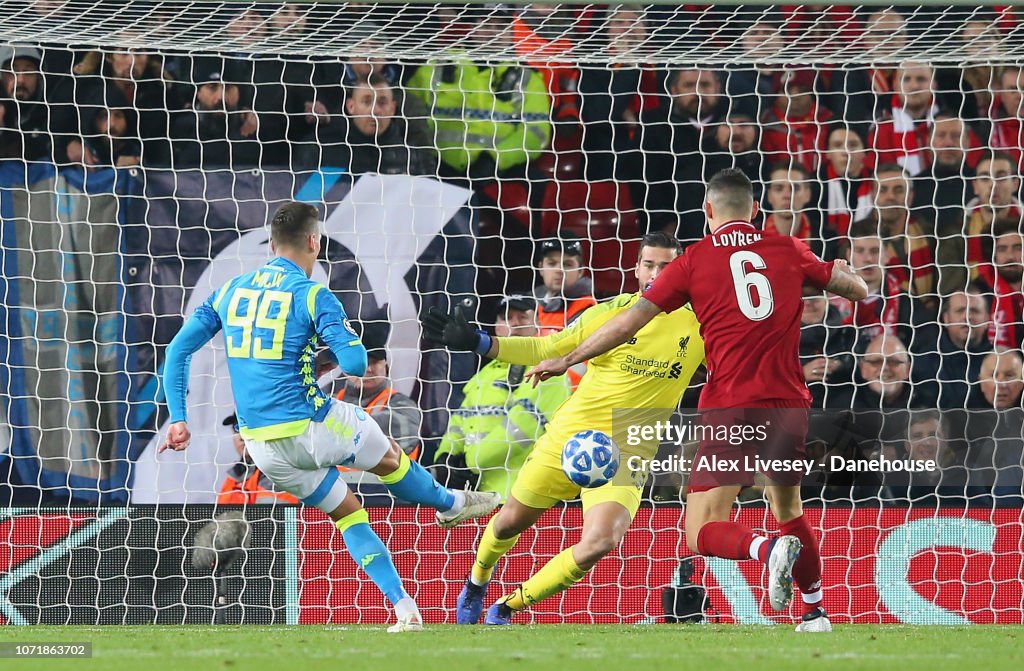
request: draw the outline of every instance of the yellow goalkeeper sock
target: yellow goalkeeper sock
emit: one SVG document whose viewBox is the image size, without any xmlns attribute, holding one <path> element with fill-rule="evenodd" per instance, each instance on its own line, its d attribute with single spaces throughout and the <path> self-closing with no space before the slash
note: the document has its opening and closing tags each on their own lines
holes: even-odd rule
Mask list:
<svg viewBox="0 0 1024 671">
<path fill-rule="evenodd" d="M 499 601 L 514 611 L 522 610 L 566 589 L 579 582 L 587 573 L 576 564 L 571 547 L 562 551 L 543 566 L 539 571 L 529 578 L 513 592 Z"/>
<path fill-rule="evenodd" d="M 485 529 L 478 546 L 476 557 L 472 570 L 471 579 L 474 584 L 485 585 L 490 581 L 496 564 L 515 544 L 519 540 L 519 535 L 503 540 L 497 538 L 493 530 L 495 517 L 491 518 Z"/>
</svg>

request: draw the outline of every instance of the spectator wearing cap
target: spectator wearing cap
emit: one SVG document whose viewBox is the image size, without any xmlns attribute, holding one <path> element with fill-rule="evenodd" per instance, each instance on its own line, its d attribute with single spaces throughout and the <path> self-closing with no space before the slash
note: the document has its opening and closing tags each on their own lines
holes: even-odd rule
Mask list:
<svg viewBox="0 0 1024 671">
<path fill-rule="evenodd" d="M 253 463 L 246 450 L 244 442 L 240 434 L 236 414 L 231 414 L 221 424 L 231 427 L 233 445 L 239 456 L 238 461 L 228 470 L 217 498 L 217 503 L 222 505 L 271 504 L 278 502 L 286 504 L 298 504 L 298 500 L 292 495 L 286 492 L 276 490 L 271 480 Z"/>
<path fill-rule="evenodd" d="M 175 121 L 172 134 L 174 141 L 174 164 L 176 168 L 192 168 L 253 167 L 260 164 L 261 146 L 257 139 L 259 120 L 254 111 L 238 107 L 239 97 L 237 84 L 224 82 L 224 62 L 214 57 L 196 57 L 191 64 L 191 78 L 195 88 L 194 100 L 190 108 L 180 113 Z"/>
<path fill-rule="evenodd" d="M 394 441 L 412 460 L 418 460 L 421 450 L 420 429 L 422 414 L 416 403 L 409 397 L 399 392 L 391 385 L 388 375 L 386 343 L 391 328 L 384 322 L 368 322 L 363 325 L 361 339 L 367 350 L 368 363 L 365 374 L 360 377 L 349 376 L 335 398 L 363 408 L 377 423 L 386 435 Z"/>
<path fill-rule="evenodd" d="M 548 420 L 572 392 L 566 376 L 553 377 L 534 386 L 523 380 L 526 367 L 492 359 L 463 388 L 464 397 L 460 407 L 452 411 L 448 428 L 435 455 L 435 464 L 432 468 L 437 479 L 451 487 L 460 488 L 469 483 L 475 483 L 478 490 L 499 492 L 504 500 L 535 442 L 543 435 Z M 504 299 L 499 307 L 494 332 L 499 339 L 512 336 L 536 337 L 539 333 L 536 317 L 536 301 L 527 296 L 511 296 Z"/>
<path fill-rule="evenodd" d="M 2 46 L 0 50 L 0 153 L 0 159 L 16 159 L 28 161 L 43 160 L 52 160 L 52 136 L 68 130 L 67 106 L 50 105 L 46 89 L 47 79 L 41 71 L 41 52 L 33 47 Z"/>
<path fill-rule="evenodd" d="M 537 319 L 542 336 L 562 330 L 586 309 L 596 304 L 591 280 L 584 275 L 582 246 L 578 237 L 568 232 L 563 232 L 560 236 L 546 240 L 541 245 L 538 267 L 541 283 L 533 292 L 537 302 Z"/>
<path fill-rule="evenodd" d="M 815 89 L 817 74 L 814 69 L 783 70 L 777 77 L 776 99 L 773 107 L 765 111 L 761 118 L 762 130 L 761 146 L 769 162 L 796 160 L 813 175 L 818 168 L 820 156 L 824 150 L 830 123 L 833 117 L 832 113 L 818 104 Z"/>
<path fill-rule="evenodd" d="M 702 238 L 705 222 L 704 212 L 700 209 L 700 196 L 694 198 L 694 193 L 703 194 L 705 157 L 702 153 L 706 140 L 726 117 L 728 108 L 720 77 L 716 71 L 704 69 L 684 69 L 672 72 L 668 79 L 668 95 L 663 97 L 657 106 L 642 113 L 634 144 L 635 150 L 623 158 L 632 177 L 630 184 L 634 203 L 647 217 L 645 228 L 657 228 L 658 222 L 667 216 L 678 222 L 678 230 L 666 231 L 686 239 Z"/>
<path fill-rule="evenodd" d="M 135 135 L 141 143 L 140 161 L 145 165 L 167 165 L 171 157 L 168 129 L 172 127 L 172 114 L 182 108 L 185 97 L 183 87 L 174 81 L 164 68 L 163 59 L 157 55 L 133 50 L 107 52 L 93 51 L 85 54 L 75 66 L 76 86 L 75 100 L 81 110 L 109 109 L 125 109 L 128 117 L 135 116 Z M 83 132 L 90 130 L 83 122 Z"/>
</svg>

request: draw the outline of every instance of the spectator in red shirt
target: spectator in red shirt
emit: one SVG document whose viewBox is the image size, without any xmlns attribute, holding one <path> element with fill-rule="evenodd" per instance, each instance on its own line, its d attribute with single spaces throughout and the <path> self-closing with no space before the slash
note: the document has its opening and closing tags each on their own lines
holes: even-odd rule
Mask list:
<svg viewBox="0 0 1024 671">
<path fill-rule="evenodd" d="M 936 90 L 933 66 L 919 62 L 907 62 L 899 69 L 896 79 L 897 94 L 892 96 L 889 110 L 870 134 L 868 144 L 872 151 L 868 158 L 868 166 L 872 168 L 881 164 L 896 163 L 905 169 L 911 176 L 916 176 L 929 166 L 930 158 L 927 150 L 931 126 L 938 109 L 932 92 Z"/>
<path fill-rule="evenodd" d="M 831 112 L 818 105 L 815 93 L 816 70 L 805 69 L 801 70 L 785 70 L 778 76 L 777 95 L 774 106 L 765 112 L 761 119 L 763 129 L 762 136 L 762 148 L 769 162 L 775 162 L 794 159 L 810 172 L 817 171 L 820 153 L 824 150 L 828 129 L 828 123 L 833 118 Z"/>
<path fill-rule="evenodd" d="M 930 309 L 937 308 L 936 284 L 933 243 L 930 233 L 931 227 L 910 212 L 910 205 L 913 199 L 913 190 L 910 178 L 906 171 L 897 164 L 889 163 L 877 166 L 873 199 L 879 222 L 881 235 L 886 244 L 887 272 L 897 278 L 901 291 L 917 297 Z"/>
<path fill-rule="evenodd" d="M 824 159 L 819 175 L 822 186 L 822 203 L 826 216 L 826 225 L 841 235 L 847 234 L 851 221 L 862 219 L 870 214 L 872 204 L 871 195 L 874 182 L 873 176 L 865 164 L 866 151 L 862 138 L 848 126 L 834 126 L 828 135 Z"/>
</svg>

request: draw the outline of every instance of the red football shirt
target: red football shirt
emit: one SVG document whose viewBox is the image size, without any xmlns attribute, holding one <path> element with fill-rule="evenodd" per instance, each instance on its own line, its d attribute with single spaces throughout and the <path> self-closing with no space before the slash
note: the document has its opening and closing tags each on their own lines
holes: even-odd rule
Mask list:
<svg viewBox="0 0 1024 671">
<path fill-rule="evenodd" d="M 804 243 L 792 237 L 761 231 L 746 221 L 729 222 L 690 247 L 667 267 L 643 296 L 667 313 L 690 303 L 701 324 L 709 376 L 699 402 L 700 409 L 717 408 L 792 407 L 809 407 L 810 397 L 799 360 L 800 319 L 802 312 L 802 290 L 805 283 L 824 289 L 831 277 L 833 262 L 825 262 L 812 253 Z"/>
</svg>

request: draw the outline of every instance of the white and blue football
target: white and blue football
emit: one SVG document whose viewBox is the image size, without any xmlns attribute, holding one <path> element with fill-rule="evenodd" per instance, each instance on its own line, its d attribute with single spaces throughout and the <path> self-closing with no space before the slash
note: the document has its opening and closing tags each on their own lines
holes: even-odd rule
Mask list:
<svg viewBox="0 0 1024 671">
<path fill-rule="evenodd" d="M 620 461 L 620 450 L 610 436 L 602 432 L 594 430 L 586 430 L 575 434 L 565 443 L 562 454 L 562 467 L 569 480 L 583 488 L 599 487 L 610 482 L 618 470 Z"/>
</svg>

